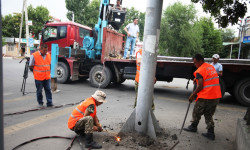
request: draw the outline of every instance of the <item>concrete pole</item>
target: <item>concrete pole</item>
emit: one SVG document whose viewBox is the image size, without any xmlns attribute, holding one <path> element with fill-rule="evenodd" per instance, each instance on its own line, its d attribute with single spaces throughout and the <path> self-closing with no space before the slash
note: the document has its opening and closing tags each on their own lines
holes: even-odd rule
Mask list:
<svg viewBox="0 0 250 150">
<path fill-rule="evenodd" d="M 26 0 L 23 0 L 23 6 L 21 20 L 20 28 L 19 35 L 19 39 L 18 48 L 18 52 L 19 56 L 21 56 L 20 49 L 20 45 L 22 32 L 23 20 L 23 16 L 24 12 L 25 2 L 24 1 Z"/>
<path fill-rule="evenodd" d="M 142 57 L 141 67 L 139 79 L 140 77 L 138 92 L 138 96 L 136 108 L 135 123 L 135 129 L 137 132 L 146 134 L 154 138 L 156 138 L 154 127 L 151 114 L 153 114 L 151 110 L 153 93 L 154 87 L 155 77 L 157 58 L 157 53 L 159 41 L 160 31 L 160 25 L 162 10 L 162 6 L 163 0 L 147 0 L 147 4 L 145 22 L 144 33 L 144 37 Z"/>
<path fill-rule="evenodd" d="M 28 19 L 28 15 L 27 4 L 27 0 L 25 0 L 25 16 L 26 30 L 26 55 L 24 56 L 29 57 L 30 57 L 30 53 L 29 42 L 29 34 Z"/>
</svg>

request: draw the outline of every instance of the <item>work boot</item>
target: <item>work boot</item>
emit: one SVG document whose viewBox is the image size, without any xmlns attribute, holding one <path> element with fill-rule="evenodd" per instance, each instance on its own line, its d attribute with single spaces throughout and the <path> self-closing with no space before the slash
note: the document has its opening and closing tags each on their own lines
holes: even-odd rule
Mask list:
<svg viewBox="0 0 250 150">
<path fill-rule="evenodd" d="M 212 127 L 213 128 L 209 128 L 207 131 L 207 133 L 202 133 L 203 136 L 211 140 L 215 140 L 214 128 Z"/>
<path fill-rule="evenodd" d="M 94 141 L 93 140 L 93 133 L 89 133 L 85 135 L 86 140 L 85 138 L 86 142 L 85 140 L 85 148 L 96 149 L 101 149 L 102 147 L 103 146 L 98 144 Z"/>
<path fill-rule="evenodd" d="M 183 130 L 190 132 L 197 132 L 197 128 L 198 124 L 196 124 L 192 123 L 191 125 L 186 128 L 183 128 Z"/>
</svg>

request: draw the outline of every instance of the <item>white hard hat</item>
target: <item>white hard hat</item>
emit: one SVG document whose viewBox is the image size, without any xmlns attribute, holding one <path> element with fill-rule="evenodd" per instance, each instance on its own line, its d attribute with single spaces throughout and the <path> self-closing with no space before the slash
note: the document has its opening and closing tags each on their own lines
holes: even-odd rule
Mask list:
<svg viewBox="0 0 250 150">
<path fill-rule="evenodd" d="M 217 54 L 214 54 L 212 57 L 212 58 L 219 59 L 221 57 Z"/>
</svg>

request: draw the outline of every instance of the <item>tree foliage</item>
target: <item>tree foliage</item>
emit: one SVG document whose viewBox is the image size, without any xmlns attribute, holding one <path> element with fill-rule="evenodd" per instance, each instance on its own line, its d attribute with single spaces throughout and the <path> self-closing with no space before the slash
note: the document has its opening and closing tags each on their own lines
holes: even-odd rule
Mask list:
<svg viewBox="0 0 250 150">
<path fill-rule="evenodd" d="M 220 30 L 214 28 L 214 25 L 211 18 L 201 18 L 200 20 L 196 19 L 196 11 L 193 5 L 183 5 L 179 2 L 178 2 L 168 7 L 164 10 L 162 19 L 161 23 L 160 38 L 160 42 L 159 46 L 160 48 L 159 55 L 166 55 L 184 57 L 188 57 L 192 56 L 196 53 L 199 53 L 203 55 L 210 58 L 212 54 L 221 52 L 222 44 L 222 39 Z"/>
<path fill-rule="evenodd" d="M 21 13 L 17 13 L 13 15 L 11 14 L 7 14 L 9 15 L 2 16 L 2 36 L 5 37 L 19 37 L 20 24 L 21 18 Z M 24 27 L 22 31 L 22 36 L 24 36 L 25 32 Z"/>
<path fill-rule="evenodd" d="M 2 38 L 2 46 L 5 46 L 7 43 L 6 44 L 5 39 Z"/>
<path fill-rule="evenodd" d="M 35 7 L 37 8 L 33 8 L 31 4 L 29 7 L 28 5 L 28 16 L 29 20 L 32 20 L 32 26 L 29 26 L 29 28 L 30 32 L 34 33 L 36 39 L 37 37 L 38 39 L 38 35 L 41 31 L 46 21 L 48 21 L 52 18 L 49 15 L 49 11 L 46 7 L 40 6 Z"/>
<path fill-rule="evenodd" d="M 65 0 L 66 4 L 66 8 L 68 9 L 67 16 L 68 19 L 72 21 L 73 17 L 72 19 L 73 15 L 72 15 L 74 12 L 74 22 L 80 23 L 81 24 L 86 25 L 90 27 L 95 27 L 93 26 L 97 23 L 98 19 L 99 12 L 100 0 L 92 0 L 91 2 L 88 0 Z"/>
<path fill-rule="evenodd" d="M 164 10 L 163 15 L 161 22 L 160 39 L 160 43 L 159 45 L 160 49 L 159 54 L 162 55 L 181 56 L 191 56 L 195 53 L 200 52 L 202 51 L 201 46 L 201 37 L 199 33 L 200 33 L 201 29 L 199 26 L 194 26 L 196 10 L 195 10 L 193 5 L 183 5 L 179 2 L 176 3 L 168 7 Z"/>
<path fill-rule="evenodd" d="M 235 38 L 234 33 L 235 35 L 235 31 L 231 29 L 223 29 L 221 33 L 222 37 L 222 41 L 225 42 L 230 42 Z"/>
<path fill-rule="evenodd" d="M 195 3 L 196 3 L 200 2 L 202 5 L 204 11 L 207 12 L 211 13 L 212 16 L 214 16 L 220 26 L 224 28 L 230 23 L 233 25 L 237 23 L 239 18 L 243 18 L 245 15 L 247 11 L 247 7 L 246 2 L 249 2 L 249 0 L 190 0 Z"/>
<path fill-rule="evenodd" d="M 49 20 L 52 17 L 49 17 L 49 13 L 48 9 L 42 6 L 37 6 L 39 7 L 33 8 L 31 4 L 28 8 L 28 19 L 31 20 L 32 20 L 33 25 L 28 27 L 31 32 L 34 32 L 36 39 L 38 36 L 38 34 L 41 30 L 45 22 Z M 3 36 L 6 37 L 19 37 L 20 27 L 21 22 L 21 18 L 22 14 L 20 13 L 16 13 L 14 14 L 9 14 L 5 16 L 2 16 L 2 28 Z M 23 20 L 22 35 L 20 36 L 24 37 L 26 32 L 25 31 L 25 16 L 23 16 Z"/>
<path fill-rule="evenodd" d="M 221 32 L 217 29 L 214 28 L 214 23 L 213 23 L 211 18 L 204 18 L 206 17 L 202 18 L 197 22 L 198 26 L 199 24 L 203 30 L 202 35 L 202 48 L 204 51 L 203 56 L 204 54 L 204 57 L 210 58 L 213 54 L 217 54 L 221 52 L 222 45 L 222 41 Z"/>
</svg>

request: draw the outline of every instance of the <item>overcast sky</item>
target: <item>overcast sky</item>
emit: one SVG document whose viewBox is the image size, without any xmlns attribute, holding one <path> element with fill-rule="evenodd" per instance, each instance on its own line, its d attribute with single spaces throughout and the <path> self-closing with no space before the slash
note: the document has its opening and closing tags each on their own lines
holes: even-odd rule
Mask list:
<svg viewBox="0 0 250 150">
<path fill-rule="evenodd" d="M 27 0 L 28 2 L 28 7 L 30 4 L 34 7 L 41 6 L 41 5 L 45 7 L 49 10 L 51 16 L 62 20 L 63 21 L 67 21 L 66 15 L 67 11 L 66 7 L 65 0 Z M 5 15 L 15 13 L 21 13 L 23 4 L 23 0 L 2 0 L 2 14 Z M 134 7 L 138 10 L 145 12 L 146 8 L 146 0 L 123 0 L 123 7 L 127 7 L 129 8 Z M 191 2 L 191 0 L 163 0 L 163 9 L 164 9 L 168 6 L 178 1 L 179 1 L 183 4 L 190 4 Z M 199 17 L 204 16 L 209 17 L 207 16 L 211 16 L 209 14 L 205 14 L 202 9 L 201 4 L 195 4 L 195 7 L 198 11 L 197 15 L 199 15 Z M 250 15 L 250 7 L 248 7 L 248 15 Z M 115 3 L 117 1 L 115 0 L 111 0 L 111 3 Z M 236 29 L 236 27 L 233 28 Z"/>
</svg>

